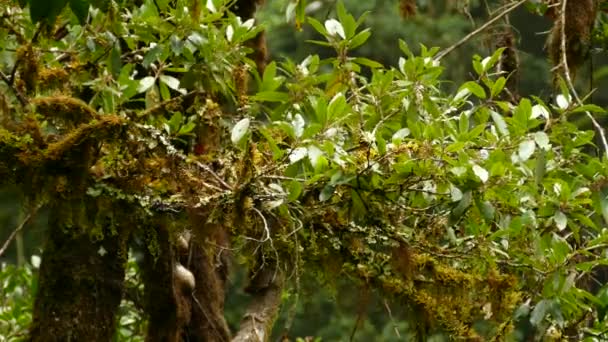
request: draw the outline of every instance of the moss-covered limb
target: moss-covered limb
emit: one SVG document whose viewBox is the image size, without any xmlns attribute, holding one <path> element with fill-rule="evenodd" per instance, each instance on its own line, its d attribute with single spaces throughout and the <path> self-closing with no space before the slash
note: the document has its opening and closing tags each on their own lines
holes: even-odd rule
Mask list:
<svg viewBox="0 0 608 342">
<path fill-rule="evenodd" d="M 78 99 L 72 97 L 59 95 L 61 96 L 42 97 L 36 98 L 31 101 L 36 107 L 38 112 L 46 117 L 53 118 L 62 119 L 67 122 L 72 123 L 80 123 L 90 121 L 98 117 L 98 113 L 86 103 Z"/>
<path fill-rule="evenodd" d="M 91 122 L 80 125 L 72 131 L 66 134 L 58 141 L 49 144 L 45 149 L 42 141 L 36 141 L 35 137 L 30 131 L 18 132 L 12 132 L 0 127 L 0 184 L 12 183 L 19 174 L 23 174 L 23 170 L 38 168 L 44 165 L 45 162 L 59 160 L 69 152 L 73 150 L 82 150 L 82 143 L 86 140 L 96 135 L 102 137 L 114 128 L 118 127 L 125 123 L 124 119 L 118 116 L 112 115 L 107 115 Z M 76 159 L 74 162 L 79 163 Z"/>
<path fill-rule="evenodd" d="M 514 276 L 500 273 L 491 269 L 485 272 L 477 271 L 473 268 L 466 269 L 454 267 L 429 255 L 410 249 L 408 259 L 410 274 L 401 274 L 398 270 L 384 271 L 382 275 L 374 275 L 373 264 L 367 263 L 357 255 L 349 255 L 347 259 L 360 261 L 356 266 L 348 265 L 344 268 L 347 273 L 360 279 L 378 290 L 385 295 L 395 298 L 412 307 L 418 312 L 424 313 L 424 322 L 417 322 L 424 326 L 439 326 L 448 331 L 453 337 L 480 338 L 472 327 L 476 321 L 487 320 L 500 324 L 509 320 L 514 309 L 521 299 Z"/>
<path fill-rule="evenodd" d="M 239 330 L 236 335 L 232 340 L 234 342 L 242 342 L 259 341 L 264 342 L 269 340 L 275 320 L 279 311 L 281 303 L 281 298 L 284 281 L 282 272 L 278 270 L 275 263 L 275 268 L 268 265 L 263 269 L 259 271 L 256 277 L 260 277 L 269 280 L 266 284 L 257 288 L 253 295 L 253 299 L 243 317 Z"/>
<path fill-rule="evenodd" d="M 102 132 L 106 132 L 110 129 L 121 125 L 125 123 L 124 119 L 115 115 L 107 115 L 101 117 L 97 120 L 92 120 L 91 122 L 79 125 L 76 129 L 68 133 L 59 141 L 49 144 L 45 152 L 46 159 L 51 160 L 57 160 L 87 139 Z"/>
<path fill-rule="evenodd" d="M 128 229 L 117 229 L 110 224 L 116 222 L 110 218 L 100 221 L 100 214 L 105 216 L 108 212 L 100 213 L 96 201 L 72 198 L 68 199 L 57 199 L 51 203 L 49 222 L 49 235 L 43 254 L 39 277 L 39 288 L 35 301 L 30 340 L 36 342 L 58 341 L 112 341 L 115 331 L 116 318 L 115 314 L 122 296 L 127 250 Z M 88 233 L 88 227 L 100 224 L 105 239 L 98 241 L 93 241 Z M 94 324 L 81 324 L 84 322 L 94 322 Z M 94 223 L 92 217 L 98 218 Z"/>
</svg>

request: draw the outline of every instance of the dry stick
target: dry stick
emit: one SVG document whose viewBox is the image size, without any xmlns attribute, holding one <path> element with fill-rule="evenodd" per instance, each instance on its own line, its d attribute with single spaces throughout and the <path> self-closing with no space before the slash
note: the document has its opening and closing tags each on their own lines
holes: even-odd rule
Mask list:
<svg viewBox="0 0 608 342">
<path fill-rule="evenodd" d="M 561 25 L 560 29 L 561 41 L 561 63 L 563 67 L 567 85 L 578 105 L 582 106 L 583 104 L 574 86 L 572 81 L 568 64 L 567 60 L 566 41 L 565 25 L 567 0 L 562 0 L 562 6 L 560 16 Z M 603 145 L 605 155 L 608 159 L 608 142 L 606 138 L 605 131 L 589 111 L 585 111 L 585 113 L 589 118 L 592 122 L 593 125 L 600 135 L 601 141 Z"/>
<path fill-rule="evenodd" d="M 443 57 L 451 52 L 465 43 L 473 37 L 483 31 L 496 22 L 516 9 L 523 4 L 529 0 L 521 0 L 510 7 L 506 9 L 495 17 L 493 18 L 477 29 L 473 31 L 456 43 L 437 54 L 435 58 L 437 61 L 443 58 Z"/>
<path fill-rule="evenodd" d="M 11 234 L 0 249 L 0 256 L 2 256 L 12 241 L 15 237 L 17 233 L 23 229 L 25 225 L 29 223 L 29 222 L 35 215 L 41 206 L 42 205 L 38 205 L 32 209 L 21 223 Z"/>
</svg>

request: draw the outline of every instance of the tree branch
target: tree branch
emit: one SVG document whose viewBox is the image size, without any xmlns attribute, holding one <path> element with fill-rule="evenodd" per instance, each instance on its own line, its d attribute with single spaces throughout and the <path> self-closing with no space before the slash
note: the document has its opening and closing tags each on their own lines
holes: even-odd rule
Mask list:
<svg viewBox="0 0 608 342">
<path fill-rule="evenodd" d="M 438 53 L 434 60 L 438 60 L 437 61 L 441 59 L 451 52 L 465 43 L 473 37 L 483 31 L 496 22 L 516 9 L 529 0 L 521 0 L 506 9 L 495 17 L 491 19 L 483 25 L 477 29 L 473 31 L 451 46 Z"/>
<path fill-rule="evenodd" d="M 25 225 L 27 225 L 36 214 L 42 205 L 37 205 L 32 209 L 17 228 L 13 231 L 0 249 L 0 256 L 2 256 L 5 252 L 10 244 L 17 234 L 17 233 L 23 229 Z"/>
<path fill-rule="evenodd" d="M 261 288 L 257 288 L 254 293 L 254 297 L 242 319 L 239 331 L 231 342 L 264 342 L 269 341 L 274 322 L 280 308 L 283 285 L 283 277 L 282 272 L 278 271 L 274 267 L 266 267 L 257 274 L 256 278 L 270 279 L 270 282 L 265 286 Z"/>
</svg>

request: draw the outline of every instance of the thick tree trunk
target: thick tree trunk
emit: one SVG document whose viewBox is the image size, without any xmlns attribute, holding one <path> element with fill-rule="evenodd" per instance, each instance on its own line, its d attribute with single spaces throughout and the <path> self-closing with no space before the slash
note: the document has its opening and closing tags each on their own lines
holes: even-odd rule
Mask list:
<svg viewBox="0 0 608 342">
<path fill-rule="evenodd" d="M 98 341 L 112 341 L 115 330 L 115 313 L 121 301 L 127 253 L 127 243 L 129 232 L 120 228 L 125 226 L 118 211 L 114 211 L 111 204 L 105 205 L 102 197 L 94 198 L 86 194 L 91 181 L 89 170 L 93 160 L 94 142 L 85 139 L 64 153 L 52 156 L 55 160 L 50 160 L 39 173 L 54 182 L 49 186 L 54 190 L 50 195 L 55 197 L 49 203 L 50 211 L 49 215 L 48 236 L 42 258 L 39 276 L 39 289 L 35 299 L 30 339 L 35 342 Z M 93 241 L 93 237 L 100 237 L 98 242 Z"/>
<path fill-rule="evenodd" d="M 121 300 L 124 275 L 124 267 L 127 255 L 125 234 L 112 234 L 108 231 L 104 231 L 105 239 L 99 242 L 93 242 L 87 232 L 88 228 L 81 220 L 91 223 L 87 218 L 92 212 L 85 209 L 85 201 L 67 201 L 59 200 L 51 207 L 49 223 L 49 237 L 44 250 L 39 276 L 39 288 L 35 301 L 30 341 L 42 342 L 89 341 L 112 341 L 116 325 L 115 314 Z"/>
</svg>

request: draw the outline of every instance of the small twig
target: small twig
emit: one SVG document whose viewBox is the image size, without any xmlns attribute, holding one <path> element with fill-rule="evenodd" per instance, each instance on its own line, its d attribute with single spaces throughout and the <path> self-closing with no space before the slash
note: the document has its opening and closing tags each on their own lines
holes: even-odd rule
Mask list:
<svg viewBox="0 0 608 342">
<path fill-rule="evenodd" d="M 24 219 L 21 223 L 11 234 L 0 249 L 0 256 L 2 256 L 8 247 L 19 231 L 20 231 L 28 224 L 38 211 L 42 205 L 38 205 L 32 209 Z"/>
<path fill-rule="evenodd" d="M 567 85 L 574 98 L 579 106 L 582 106 L 583 104 L 575 88 L 571 77 L 567 59 L 566 40 L 565 24 L 566 16 L 566 12 L 567 0 L 562 0 L 562 6 L 560 15 L 561 54 L 561 63 L 563 67 L 564 72 Z M 604 151 L 605 156 L 608 157 L 608 142 L 603 128 L 597 121 L 589 111 L 584 111 L 591 121 L 594 127 L 598 132 L 600 136 L 601 141 L 603 145 Z"/>
<path fill-rule="evenodd" d="M 202 169 L 208 173 L 214 178 L 227 190 L 232 190 L 235 188 L 234 187 L 228 184 L 208 166 L 198 161 L 194 162 L 198 167 Z"/>
<path fill-rule="evenodd" d="M 393 324 L 394 328 L 394 330 L 398 338 L 401 338 L 398 328 L 397 324 L 393 317 L 392 312 L 388 303 L 386 299 L 385 298 L 383 302 L 388 314 L 392 324 Z"/>
<path fill-rule="evenodd" d="M 434 59 L 438 61 L 454 50 L 459 47 L 478 34 L 483 31 L 496 22 L 516 9 L 523 4 L 529 0 L 521 0 L 514 4 L 510 7 L 506 9 L 495 17 L 491 19 L 483 25 L 478 28 L 467 35 L 459 41 L 437 54 L 436 58 Z"/>
<path fill-rule="evenodd" d="M 14 87 L 13 83 L 9 77 L 5 75 L 1 70 L 0 72 L 0 77 L 14 93 L 19 101 L 24 107 L 27 106 L 28 102 L 23 94 L 18 90 Z"/>
</svg>

